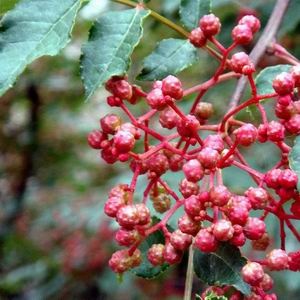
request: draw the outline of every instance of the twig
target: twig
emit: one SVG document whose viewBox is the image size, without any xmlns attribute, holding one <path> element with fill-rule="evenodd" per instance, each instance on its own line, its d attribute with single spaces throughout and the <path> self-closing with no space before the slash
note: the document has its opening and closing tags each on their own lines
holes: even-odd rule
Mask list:
<svg viewBox="0 0 300 300">
<path fill-rule="evenodd" d="M 193 245 L 191 245 L 189 249 L 189 253 L 187 270 L 186 274 L 185 287 L 184 296 L 184 300 L 191 300 L 192 298 L 193 279 L 193 258 L 194 254 Z"/>
<path fill-rule="evenodd" d="M 267 24 L 261 36 L 257 42 L 255 46 L 249 55 L 251 60 L 256 67 L 260 59 L 265 52 L 267 48 L 274 38 L 278 30 L 284 15 L 289 3 L 289 0 L 277 0 L 276 4 L 271 15 Z M 230 108 L 235 107 L 239 102 L 244 92 L 247 82 L 247 78 L 243 77 L 239 79 L 239 80 L 235 90 L 232 97 L 230 104 Z"/>
</svg>

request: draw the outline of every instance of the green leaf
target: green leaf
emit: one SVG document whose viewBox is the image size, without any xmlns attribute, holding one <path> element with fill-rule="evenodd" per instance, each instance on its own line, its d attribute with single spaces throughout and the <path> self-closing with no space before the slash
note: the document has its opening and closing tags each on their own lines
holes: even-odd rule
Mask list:
<svg viewBox="0 0 300 300">
<path fill-rule="evenodd" d="M 257 76 L 255 80 L 257 88 L 259 94 L 265 94 L 274 93 L 274 90 L 272 86 L 272 82 L 275 77 L 282 72 L 288 72 L 292 66 L 288 65 L 278 65 L 276 66 L 268 67 L 262 70 Z"/>
<path fill-rule="evenodd" d="M 0 25 L 0 96 L 13 85 L 16 79 L 23 71 L 27 65 L 36 59 L 44 55 L 56 55 L 68 42 L 75 18 L 81 3 L 81 0 L 46 0 L 42 1 L 38 0 L 23 0 L 4 16 Z"/>
<path fill-rule="evenodd" d="M 289 154 L 289 164 L 291 169 L 296 172 L 296 173 L 299 179 L 300 177 L 300 136 L 298 136 L 295 138 L 294 145 L 292 148 L 292 149 Z M 297 189 L 299 192 L 300 190 L 300 180 L 298 180 Z"/>
<path fill-rule="evenodd" d="M 195 29 L 198 25 L 199 19 L 204 15 L 209 14 L 211 11 L 211 7 L 212 5 L 211 0 L 181 0 L 180 11 L 180 15 L 181 21 L 186 28 L 190 30 Z"/>
<path fill-rule="evenodd" d="M 219 296 L 212 292 L 209 292 L 207 296 L 206 296 L 204 300 L 228 300 L 228 298 L 224 296 Z"/>
<path fill-rule="evenodd" d="M 157 231 L 152 234 L 148 236 L 140 246 L 139 248 L 141 252 L 142 256 L 142 261 L 141 265 L 136 268 L 132 269 L 132 271 L 135 275 L 146 279 L 150 279 L 154 278 L 158 276 L 168 269 L 169 265 L 168 264 L 164 264 L 161 266 L 154 266 L 148 261 L 147 257 L 147 253 L 150 247 L 154 244 L 160 244 L 158 243 L 164 244 L 165 242 L 164 236 L 162 232 L 161 231 Z M 154 224 L 160 221 L 157 217 L 153 217 L 152 219 Z"/>
<path fill-rule="evenodd" d="M 109 12 L 102 15 L 95 23 L 91 30 L 89 40 L 87 44 L 83 46 L 83 55 L 81 61 L 81 70 L 86 92 L 86 97 L 90 98 L 97 88 L 101 86 L 112 76 L 123 75 L 128 71 L 130 64 L 130 57 L 134 49 L 138 44 L 143 34 L 142 23 L 145 17 L 149 15 L 149 10 L 137 9 L 129 9 L 129 10 Z"/>
<path fill-rule="evenodd" d="M 14 7 L 17 2 L 19 2 L 19 0 L 1 0 L 0 7 L 0 14 L 6 13 L 6 12 Z"/>
<path fill-rule="evenodd" d="M 149 56 L 145 58 L 142 71 L 138 78 L 139 80 L 150 81 L 162 79 L 171 74 L 174 75 L 185 69 L 193 64 L 198 60 L 196 48 L 186 40 L 178 39 L 167 39 L 160 42 L 157 47 Z"/>
<path fill-rule="evenodd" d="M 201 280 L 209 285 L 221 286 L 226 285 L 230 285 L 234 287 L 246 295 L 250 294 L 250 286 L 244 282 L 242 278 L 240 273 L 242 268 L 246 263 L 246 259 L 242 257 L 240 252 L 238 248 L 227 243 L 221 243 L 217 251 L 213 253 L 203 253 L 197 250 L 194 255 L 194 270 L 196 274 Z"/>
</svg>

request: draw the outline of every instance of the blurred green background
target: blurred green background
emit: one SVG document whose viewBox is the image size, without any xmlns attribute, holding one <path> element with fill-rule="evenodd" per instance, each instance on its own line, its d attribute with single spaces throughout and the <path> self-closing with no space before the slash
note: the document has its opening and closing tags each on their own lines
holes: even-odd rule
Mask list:
<svg viewBox="0 0 300 300">
<path fill-rule="evenodd" d="M 87 132 L 98 127 L 99 118 L 109 112 L 118 111 L 107 106 L 105 100 L 107 93 L 101 88 L 90 102 L 85 102 L 83 88 L 79 74 L 80 46 L 86 41 L 92 21 L 106 10 L 125 8 L 105 0 L 94 0 L 84 5 L 79 14 L 71 43 L 56 57 L 45 57 L 34 62 L 19 79 L 16 85 L 1 98 L 0 105 L 0 299 L 148 299 L 182 299 L 184 287 L 186 257 L 178 267 L 172 267 L 161 277 L 152 281 L 138 279 L 129 273 L 125 275 L 121 284 L 107 266 L 107 262 L 116 245 L 111 238 L 116 227 L 101 212 L 108 191 L 115 183 L 128 183 L 130 176 L 130 167 L 118 163 L 112 166 L 104 163 L 97 152 L 90 149 L 86 141 Z M 213 12 L 222 19 L 222 31 L 219 38 L 225 45 L 229 45 L 231 30 L 240 14 L 255 13 L 265 25 L 275 2 L 270 0 L 251 1 L 213 0 Z M 300 58 L 300 0 L 292 0 L 279 33 L 280 42 L 296 56 Z M 145 25 L 145 34 L 133 57 L 132 77 L 140 70 L 142 58 L 153 50 L 157 42 L 166 37 L 177 37 L 176 33 L 148 18 Z M 179 75 L 186 87 L 206 80 L 213 74 L 217 64 L 205 52 L 199 51 L 200 63 Z M 298 273 L 282 272 L 274 275 L 276 279 L 276 291 L 280 299 L 300 299 L 300 277 Z M 252 147 L 246 154 L 249 162 L 258 170 L 268 170 L 276 161 L 278 154 L 273 146 Z M 215 121 L 224 113 L 235 86 L 235 80 L 217 86 L 204 97 L 215 105 Z M 235 169 L 229 169 L 225 174 L 225 182 L 234 191 L 241 192 L 252 183 L 245 174 Z M 152 1 L 150 6 L 178 23 L 178 0 Z M 0 0 L 0 29 L 2 15 L 14 6 L 16 0 Z M 260 67 L 281 63 L 278 59 L 266 55 L 260 63 Z M 269 223 L 269 230 L 276 242 L 278 225 L 272 218 Z M 256 122 L 256 111 L 247 111 L 239 117 Z M 166 179 L 175 190 L 180 175 L 174 174 Z M 293 250 L 300 247 L 296 242 L 288 237 L 288 249 Z M 195 291 L 201 292 L 205 286 L 195 278 Z M 146 110 L 145 103 L 140 103 L 134 109 L 138 114 Z M 193 98 L 182 102 L 182 108 L 187 110 Z M 250 52 L 251 46 L 244 50 Z"/>
</svg>

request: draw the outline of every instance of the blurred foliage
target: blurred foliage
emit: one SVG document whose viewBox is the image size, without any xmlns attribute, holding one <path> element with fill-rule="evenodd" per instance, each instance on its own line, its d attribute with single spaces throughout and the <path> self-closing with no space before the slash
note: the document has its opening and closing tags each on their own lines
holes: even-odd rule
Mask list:
<svg viewBox="0 0 300 300">
<path fill-rule="evenodd" d="M 131 274 L 125 274 L 120 285 L 115 275 L 106 267 L 110 253 L 117 247 L 111 240 L 115 228 L 102 213 L 102 207 L 109 189 L 116 183 L 128 183 L 131 174 L 128 167 L 120 164 L 110 166 L 101 161 L 98 154 L 87 146 L 86 136 L 89 131 L 97 127 L 100 117 L 107 113 L 116 111 L 105 104 L 106 91 L 100 89 L 89 103 L 84 103 L 84 93 L 79 74 L 79 61 L 81 45 L 87 38 L 92 18 L 111 8 L 122 8 L 118 5 L 96 0 L 85 5 L 79 14 L 70 44 L 56 57 L 44 57 L 30 65 L 13 89 L 7 92 L 0 100 L 0 273 L 0 299 L 7 299 L 177 299 L 181 299 L 184 287 L 186 257 L 179 266 L 170 268 L 158 279 L 151 281 L 136 278 Z M 223 29 L 219 39 L 228 45 L 230 41 L 230 31 L 239 15 L 249 11 L 256 12 L 265 25 L 274 4 L 273 0 L 238 1 L 230 0 L 214 0 L 212 9 L 222 20 Z M 145 34 L 133 57 L 132 76 L 140 71 L 142 58 L 150 54 L 161 39 L 178 37 L 176 33 L 148 18 L 145 27 Z M 299 31 L 300 9 L 299 0 L 292 0 L 280 31 L 281 43 L 300 58 L 300 35 Z M 199 64 L 181 73 L 181 77 L 186 87 L 205 81 L 212 75 L 217 64 L 202 51 L 199 54 Z M 262 171 L 273 166 L 279 153 L 275 147 L 260 145 L 244 151 L 248 161 L 255 169 Z M 235 79 L 215 87 L 203 99 L 214 104 L 215 114 L 212 123 L 223 114 L 235 86 Z M 299 299 L 299 274 L 283 272 L 276 275 L 276 291 L 281 299 Z M 232 190 L 239 192 L 253 183 L 244 173 L 232 167 L 224 170 L 225 182 Z M 154 0 L 148 5 L 179 23 L 178 0 Z M 166 175 L 166 179 L 175 192 L 182 174 Z M 257 122 L 257 114 L 255 109 L 239 114 L 240 119 Z M 14 6 L 15 0 L 0 0 L 0 15 Z M 283 63 L 266 55 L 260 63 L 260 67 Z M 142 113 L 147 108 L 143 102 L 134 107 L 135 113 Z M 181 103 L 182 109 L 187 110 L 194 97 L 190 97 Z M 269 224 L 270 232 L 276 232 L 278 225 L 272 218 Z M 195 289 L 200 293 L 204 289 L 200 281 L 195 281 Z M 295 247 L 293 240 L 287 237 L 289 250 Z M 143 177 L 138 183 L 141 188 L 146 183 Z M 171 223 L 176 224 L 179 213 L 172 218 Z M 102 8 L 95 12 L 96 2 Z M 150 85 L 143 83 L 143 87 L 147 89 Z M 6 218 L 13 215 L 12 221 Z"/>
</svg>

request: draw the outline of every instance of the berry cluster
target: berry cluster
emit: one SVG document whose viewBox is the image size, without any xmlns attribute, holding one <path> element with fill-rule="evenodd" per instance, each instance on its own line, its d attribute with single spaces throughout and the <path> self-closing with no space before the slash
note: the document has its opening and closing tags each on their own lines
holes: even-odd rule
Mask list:
<svg viewBox="0 0 300 300">
<path fill-rule="evenodd" d="M 88 140 L 91 147 L 101 150 L 101 156 L 108 163 L 129 162 L 133 175 L 131 183 L 118 185 L 111 190 L 104 208 L 105 213 L 116 220 L 120 227 L 115 236 L 117 243 L 128 248 L 115 252 L 108 263 L 116 273 L 122 273 L 139 265 L 141 261 L 139 246 L 149 235 L 158 230 L 164 232 L 165 244 L 153 244 L 148 251 L 148 259 L 154 266 L 179 263 L 184 253 L 191 245 L 206 253 L 215 252 L 221 243 L 229 243 L 240 248 L 250 239 L 254 250 L 266 250 L 271 243 L 267 231 L 265 221 L 269 214 L 275 215 L 280 223 L 281 249 L 274 249 L 262 261 L 250 261 L 242 268 L 242 277 L 252 288 L 253 295 L 246 299 L 276 299 L 275 294 L 266 294 L 272 287 L 273 282 L 269 275 L 264 272 L 264 268 L 275 270 L 289 269 L 293 271 L 300 271 L 300 252 L 292 252 L 288 254 L 285 250 L 285 225 L 299 241 L 300 235 L 290 220 L 300 219 L 300 198 L 296 188 L 298 181 L 297 175 L 289 167 L 287 158 L 291 148 L 286 144 L 286 134 L 300 134 L 300 106 L 294 94 L 295 88 L 300 88 L 300 67 L 295 67 L 288 73 L 281 73 L 273 81 L 274 93 L 259 95 L 253 77 L 255 67 L 248 55 L 244 52 L 230 53 L 238 46 L 250 43 L 260 27 L 260 22 L 256 17 L 249 15 L 242 17 L 232 31 L 233 44 L 226 48 L 219 43 L 214 36 L 220 32 L 221 24 L 217 17 L 211 14 L 200 18 L 199 27 L 190 32 L 189 41 L 197 47 L 203 47 L 208 41 L 215 45 L 222 54 L 222 59 L 219 67 L 212 78 L 203 84 L 184 90 L 180 80 L 171 75 L 160 81 L 154 82 L 152 90 L 147 93 L 136 86 L 132 85 L 123 77 L 113 77 L 106 84 L 107 90 L 113 94 L 107 98 L 107 103 L 112 107 L 118 107 L 129 117 L 129 122 L 123 123 L 120 117 L 114 114 L 105 115 L 100 121 L 101 129 L 89 133 Z M 243 75 L 248 79 L 252 94 L 251 98 L 227 111 L 218 124 L 211 124 L 210 119 L 214 112 L 212 104 L 202 101 L 205 92 L 222 81 Z M 281 157 L 278 163 L 264 175 L 253 169 L 247 162 L 240 149 L 258 143 L 271 142 L 281 151 Z M 223 184 L 222 170 L 228 167 L 236 167 L 248 173 L 257 185 L 248 189 L 242 194 L 235 194 Z M 245 123 L 234 118 L 236 114 L 250 105 L 256 105 L 261 115 L 262 122 L 259 126 L 249 123 Z M 184 179 L 178 184 L 181 197 L 169 187 L 163 176 L 167 172 L 182 172 Z M 143 201 L 136 203 L 134 197 L 137 180 L 144 173 L 149 182 L 145 188 Z M 128 104 L 134 104 L 141 98 L 145 99 L 149 107 L 149 111 L 138 118 L 133 115 Z M 183 97 L 196 92 L 198 94 L 188 114 L 183 113 L 178 104 Z M 275 113 L 278 119 L 269 121 L 261 100 L 273 99 L 275 103 Z M 167 224 L 169 220 L 179 207 L 184 207 L 185 213 L 178 219 L 178 228 L 171 232 Z M 159 213 L 164 214 L 160 222 L 153 225 L 147 199 L 151 199 L 153 207 Z M 150 126 L 150 120 L 154 120 L 157 115 L 162 131 L 153 130 Z M 252 215 L 253 210 L 262 210 L 261 218 Z M 241 299 L 238 291 L 231 299 Z M 288 202 L 292 204 L 287 212 L 284 205 Z M 165 135 L 160 133 L 168 130 L 172 132 Z M 142 153 L 133 150 L 143 147 Z"/>
</svg>

